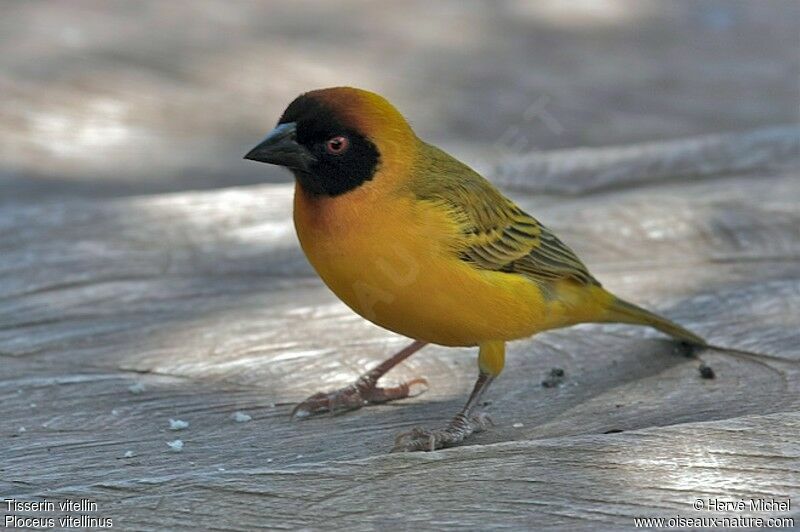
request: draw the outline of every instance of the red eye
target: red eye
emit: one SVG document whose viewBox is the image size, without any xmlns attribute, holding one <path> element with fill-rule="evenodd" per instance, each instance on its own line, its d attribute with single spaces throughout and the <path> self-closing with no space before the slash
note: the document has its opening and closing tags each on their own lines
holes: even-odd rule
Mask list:
<svg viewBox="0 0 800 532">
<path fill-rule="evenodd" d="M 343 136 L 337 136 L 327 140 L 325 146 L 328 153 L 332 155 L 340 155 L 344 153 L 348 149 L 349 145 L 349 141 L 347 137 Z"/>
</svg>

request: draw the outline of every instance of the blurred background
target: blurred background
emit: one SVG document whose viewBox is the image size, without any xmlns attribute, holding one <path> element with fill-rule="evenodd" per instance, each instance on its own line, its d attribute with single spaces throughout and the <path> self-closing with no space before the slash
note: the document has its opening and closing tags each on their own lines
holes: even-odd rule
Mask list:
<svg viewBox="0 0 800 532">
<path fill-rule="evenodd" d="M 290 100 L 308 89 L 349 84 L 381 92 L 397 105 L 422 137 L 442 146 L 480 170 L 512 152 L 621 144 L 797 122 L 800 97 L 800 3 L 795 0 L 730 1 L 587 0 L 387 2 L 347 1 L 77 1 L 3 1 L 0 19 L 0 201 L 55 201 L 67 197 L 108 197 L 290 180 L 286 172 L 240 159 L 273 125 Z"/>
</svg>

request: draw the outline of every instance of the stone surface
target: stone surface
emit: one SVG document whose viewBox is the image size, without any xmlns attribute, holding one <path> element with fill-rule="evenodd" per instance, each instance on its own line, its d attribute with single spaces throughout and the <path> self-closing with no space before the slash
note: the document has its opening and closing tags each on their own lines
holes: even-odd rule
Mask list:
<svg viewBox="0 0 800 532">
<path fill-rule="evenodd" d="M 299 251 L 290 222 L 291 187 L 280 185 L 120 199 L 11 206 L 0 210 L 0 315 L 2 476 L 0 492 L 19 498 L 90 497 L 127 528 L 180 528 L 201 512 L 218 528 L 356 526 L 410 526 L 475 527 L 489 518 L 499 527 L 533 523 L 631 526 L 633 516 L 686 514 L 695 498 L 797 495 L 800 334 L 800 169 L 786 160 L 780 165 L 733 174 L 709 174 L 683 181 L 644 179 L 638 186 L 560 196 L 524 193 L 539 186 L 534 176 L 511 194 L 571 244 L 605 285 L 623 296 L 660 311 L 734 353 L 710 349 L 699 354 L 717 378 L 701 379 L 696 361 L 656 332 L 620 325 L 582 325 L 510 344 L 507 369 L 489 392 L 487 410 L 497 426 L 472 438 L 467 446 L 428 456 L 386 456 L 394 435 L 415 426 L 444 424 L 464 401 L 476 373 L 474 350 L 427 347 L 386 377 L 393 381 L 425 375 L 432 388 L 421 397 L 338 416 L 291 423 L 287 415 L 295 402 L 316 391 L 343 386 L 405 342 L 355 316 L 316 279 Z M 170 452 L 169 418 L 188 421 L 181 453 Z M 549 388 L 540 385 L 554 366 L 566 371 L 562 385 Z M 247 424 L 231 419 L 238 410 L 253 416 Z"/>
<path fill-rule="evenodd" d="M 400 3 L 328 2 L 81 2 L 4 3 L 0 28 L 0 318 L 0 496 L 26 500 L 88 498 L 120 529 L 483 529 L 632 527 L 636 517 L 795 517 L 800 487 L 800 133 L 798 126 L 800 11 L 795 1 L 732 1 L 472 2 Z M 307 89 L 339 84 L 361 85 L 385 93 L 407 114 L 421 135 L 473 164 L 574 248 L 605 286 L 698 332 L 719 348 L 698 353 L 716 378 L 702 379 L 698 361 L 655 331 L 620 325 L 582 325 L 510 344 L 506 369 L 488 392 L 486 409 L 497 425 L 460 447 L 430 454 L 388 455 L 396 433 L 443 424 L 463 404 L 476 376 L 475 350 L 427 347 L 385 376 L 390 383 L 424 375 L 431 388 L 420 397 L 337 416 L 290 423 L 290 408 L 313 392 L 341 387 L 407 342 L 350 313 L 317 279 L 299 249 L 291 222 L 291 188 L 286 173 L 239 159 L 268 130 L 290 98 Z M 795 499 L 791 512 L 696 511 L 695 500 L 762 498 Z M 555 367 L 565 372 L 551 387 L 541 386 Z M 170 418 L 189 423 L 181 432 L 170 431 Z"/>
</svg>

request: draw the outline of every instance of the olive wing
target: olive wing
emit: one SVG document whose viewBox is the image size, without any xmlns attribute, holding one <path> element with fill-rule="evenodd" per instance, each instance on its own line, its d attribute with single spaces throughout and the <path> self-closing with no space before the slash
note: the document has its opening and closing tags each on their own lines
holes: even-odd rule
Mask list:
<svg viewBox="0 0 800 532">
<path fill-rule="evenodd" d="M 453 247 L 459 258 L 478 268 L 520 274 L 541 284 L 563 279 L 570 279 L 584 285 L 600 285 L 575 253 L 551 231 L 504 196 L 485 179 L 468 167 L 435 147 L 427 146 L 427 153 L 423 165 L 417 168 L 414 190 L 420 200 L 436 202 L 437 207 L 447 209 L 460 229 L 460 236 Z"/>
</svg>

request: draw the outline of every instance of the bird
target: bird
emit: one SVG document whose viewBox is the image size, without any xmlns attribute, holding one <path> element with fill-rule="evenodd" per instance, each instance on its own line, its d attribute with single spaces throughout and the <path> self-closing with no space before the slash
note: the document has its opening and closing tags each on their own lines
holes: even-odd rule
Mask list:
<svg viewBox="0 0 800 532">
<path fill-rule="evenodd" d="M 571 248 L 542 223 L 524 211 L 472 168 L 418 137 L 402 114 L 381 95 L 349 86 L 306 91 L 290 103 L 271 132 L 244 157 L 250 160 L 285 167 L 294 175 L 293 223 L 304 254 L 323 281 L 347 306 L 367 320 L 412 340 L 411 344 L 340 390 L 316 393 L 293 409 L 293 418 L 340 412 L 409 397 L 417 385 L 428 385 L 423 377 L 390 388 L 377 385 L 380 377 L 426 345 L 478 348 L 478 375 L 468 401 L 446 426 L 434 429 L 416 428 L 397 437 L 392 451 L 430 451 L 460 444 L 473 434 L 487 429 L 491 421 L 479 408 L 484 393 L 504 368 L 506 343 L 545 331 L 587 322 L 620 323 L 650 326 L 690 346 L 706 346 L 704 339 L 669 320 L 613 295 L 593 276 Z"/>
</svg>

